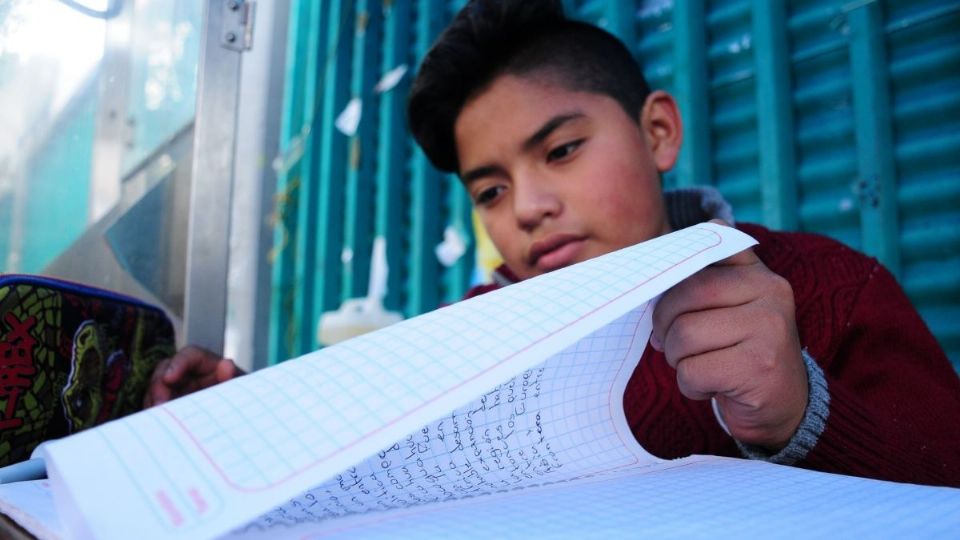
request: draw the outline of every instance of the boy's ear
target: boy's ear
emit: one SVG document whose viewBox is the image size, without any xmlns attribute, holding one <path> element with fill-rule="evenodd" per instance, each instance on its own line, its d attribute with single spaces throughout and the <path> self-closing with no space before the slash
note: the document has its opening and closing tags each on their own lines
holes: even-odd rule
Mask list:
<svg viewBox="0 0 960 540">
<path fill-rule="evenodd" d="M 655 165 L 660 173 L 670 170 L 676 162 L 682 140 L 682 122 L 677 104 L 671 95 L 661 90 L 656 90 L 647 97 L 641 112 L 640 125 L 648 142 Z"/>
</svg>

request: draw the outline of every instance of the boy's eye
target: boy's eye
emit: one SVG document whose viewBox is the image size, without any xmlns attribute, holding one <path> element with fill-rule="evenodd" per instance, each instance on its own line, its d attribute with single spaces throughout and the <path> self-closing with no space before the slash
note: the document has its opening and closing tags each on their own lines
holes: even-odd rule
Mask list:
<svg viewBox="0 0 960 540">
<path fill-rule="evenodd" d="M 474 200 L 476 205 L 485 205 L 494 201 L 504 189 L 503 186 L 497 185 L 482 190 L 476 195 Z"/>
<path fill-rule="evenodd" d="M 550 162 L 563 159 L 567 157 L 575 151 L 585 140 L 581 139 L 566 143 L 555 148 L 550 151 L 547 156 L 547 161 Z"/>
</svg>

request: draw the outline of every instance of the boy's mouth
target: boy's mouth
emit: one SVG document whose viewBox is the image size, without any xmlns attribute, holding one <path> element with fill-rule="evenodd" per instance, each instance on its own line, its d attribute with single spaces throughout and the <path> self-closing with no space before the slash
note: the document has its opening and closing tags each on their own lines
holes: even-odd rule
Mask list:
<svg viewBox="0 0 960 540">
<path fill-rule="evenodd" d="M 529 247 L 528 263 L 542 272 L 547 272 L 575 263 L 585 238 L 577 235 L 560 233 L 550 236 L 542 240 L 535 242 Z"/>
</svg>

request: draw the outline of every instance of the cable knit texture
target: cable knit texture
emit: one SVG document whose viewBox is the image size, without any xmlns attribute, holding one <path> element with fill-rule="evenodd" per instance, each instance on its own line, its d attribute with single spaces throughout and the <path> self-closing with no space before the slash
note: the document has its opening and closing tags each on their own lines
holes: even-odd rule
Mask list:
<svg viewBox="0 0 960 540">
<path fill-rule="evenodd" d="M 818 470 L 897 481 L 960 487 L 960 380 L 940 347 L 892 276 L 879 263 L 831 239 L 814 234 L 774 232 L 757 225 L 741 224 L 737 227 L 757 239 L 756 254 L 769 268 L 789 281 L 795 294 L 797 324 L 802 346 L 822 370 L 828 397 L 828 412 L 816 412 L 826 421 L 822 433 L 812 448 L 803 448 L 797 466 Z M 625 414 L 636 438 L 649 452 L 666 459 L 698 454 L 741 457 L 737 442 L 724 432 L 715 418 L 709 400 L 695 401 L 684 397 L 677 388 L 675 372 L 661 354 L 648 346 L 629 382 L 624 397 Z M 485 285 L 469 291 L 468 297 L 494 289 L 497 285 Z M 504 267 L 500 274 L 513 278 Z"/>
</svg>

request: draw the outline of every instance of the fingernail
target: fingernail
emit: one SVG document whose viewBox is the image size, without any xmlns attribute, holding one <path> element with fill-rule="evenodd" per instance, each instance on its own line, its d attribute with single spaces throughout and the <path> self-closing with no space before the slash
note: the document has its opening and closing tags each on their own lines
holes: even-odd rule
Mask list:
<svg viewBox="0 0 960 540">
<path fill-rule="evenodd" d="M 650 340 L 650 344 L 654 349 L 658 351 L 662 351 L 661 344 L 659 340 L 655 335 L 651 334 Z"/>
</svg>

